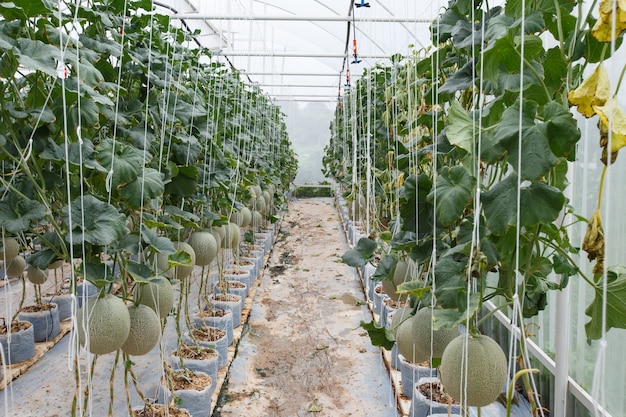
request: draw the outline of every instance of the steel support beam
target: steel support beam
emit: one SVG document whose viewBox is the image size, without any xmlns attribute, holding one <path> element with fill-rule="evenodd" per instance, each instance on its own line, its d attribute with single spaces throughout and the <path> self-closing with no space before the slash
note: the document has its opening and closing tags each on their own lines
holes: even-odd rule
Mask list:
<svg viewBox="0 0 626 417">
<path fill-rule="evenodd" d="M 208 20 L 231 21 L 291 21 L 300 22 L 304 21 L 317 22 L 352 22 L 353 20 L 357 22 L 395 23 L 418 23 L 431 24 L 434 19 L 415 18 L 407 17 L 396 17 L 392 16 L 386 17 L 361 17 L 343 16 L 307 16 L 285 15 L 216 15 L 197 13 L 181 13 L 179 14 L 173 14 L 168 17 L 179 20 Z"/>
<path fill-rule="evenodd" d="M 275 57 L 298 58 L 322 58 L 339 59 L 347 57 L 342 53 L 317 53 L 295 52 L 273 51 L 222 51 L 212 54 L 215 56 L 242 57 Z M 364 55 L 359 54 L 359 59 L 390 59 L 390 55 L 379 54 L 371 55 L 364 54 Z"/>
</svg>

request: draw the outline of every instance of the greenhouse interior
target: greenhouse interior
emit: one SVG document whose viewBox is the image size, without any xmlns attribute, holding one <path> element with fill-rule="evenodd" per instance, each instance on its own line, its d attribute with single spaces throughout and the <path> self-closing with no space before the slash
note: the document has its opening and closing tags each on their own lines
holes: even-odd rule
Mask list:
<svg viewBox="0 0 626 417">
<path fill-rule="evenodd" d="M 0 262 L 0 414 L 8 417 L 147 416 L 237 417 L 243 416 L 474 417 L 626 417 L 626 219 L 619 212 L 625 179 L 626 103 L 619 94 L 626 69 L 626 1 L 622 0 L 16 0 L 0 2 Z"/>
</svg>

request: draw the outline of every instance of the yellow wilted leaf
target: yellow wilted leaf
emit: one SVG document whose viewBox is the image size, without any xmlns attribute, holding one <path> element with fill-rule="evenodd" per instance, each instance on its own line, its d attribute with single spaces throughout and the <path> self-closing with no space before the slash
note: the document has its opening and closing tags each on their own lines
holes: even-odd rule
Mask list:
<svg viewBox="0 0 626 417">
<path fill-rule="evenodd" d="M 612 135 L 611 138 L 611 147 L 610 149 L 613 162 L 617 156 L 617 152 L 626 145 L 626 114 L 616 101 L 611 100 L 602 106 L 593 106 L 594 111 L 599 115 L 600 139 L 600 145 L 603 149 L 603 155 L 602 160 L 606 165 L 606 155 L 607 151 L 609 126 L 610 126 Z M 610 112 L 612 112 L 611 120 L 609 117 Z"/>
<path fill-rule="evenodd" d="M 578 106 L 578 111 L 587 118 L 592 117 L 595 113 L 593 106 L 603 106 L 609 98 L 610 92 L 609 80 L 607 72 L 601 63 L 590 76 L 585 79 L 579 87 L 573 90 L 568 93 L 569 104 Z"/>
<path fill-rule="evenodd" d="M 587 252 L 589 261 L 598 260 L 594 268 L 594 273 L 601 273 L 603 269 L 603 264 L 605 253 L 605 248 L 604 233 L 602 225 L 601 214 L 599 209 L 594 212 L 594 213 L 590 219 L 582 245 L 582 249 Z"/>
<path fill-rule="evenodd" d="M 613 38 L 617 38 L 626 28 L 626 1 L 622 0 L 618 0 L 616 4 L 616 11 L 617 15 L 615 21 L 615 32 L 612 31 L 613 21 L 612 23 L 613 0 L 603 0 L 600 2 L 599 11 L 600 17 L 597 21 L 592 30 L 592 34 L 599 42 L 610 42 Z"/>
</svg>

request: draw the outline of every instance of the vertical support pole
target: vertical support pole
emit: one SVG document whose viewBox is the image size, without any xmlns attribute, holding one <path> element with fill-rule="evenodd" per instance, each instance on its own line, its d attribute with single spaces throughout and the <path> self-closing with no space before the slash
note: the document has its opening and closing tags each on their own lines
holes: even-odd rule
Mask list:
<svg viewBox="0 0 626 417">
<path fill-rule="evenodd" d="M 552 416 L 555 417 L 566 417 L 567 413 L 568 382 L 569 376 L 569 344 L 571 323 L 570 322 L 570 286 L 556 293 L 555 354 L 556 371 L 555 376 L 554 399 L 555 399 Z"/>
</svg>

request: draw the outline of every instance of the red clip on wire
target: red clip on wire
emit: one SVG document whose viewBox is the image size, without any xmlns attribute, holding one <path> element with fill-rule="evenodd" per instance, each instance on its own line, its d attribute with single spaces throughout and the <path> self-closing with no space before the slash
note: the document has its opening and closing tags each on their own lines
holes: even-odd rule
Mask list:
<svg viewBox="0 0 626 417">
<path fill-rule="evenodd" d="M 353 53 L 354 61 L 351 63 L 356 64 L 357 64 L 361 62 L 362 61 L 358 59 L 357 46 L 357 41 L 355 37 L 353 40 Z"/>
<path fill-rule="evenodd" d="M 348 87 L 350 87 L 351 86 L 350 81 L 350 72 L 349 68 L 347 69 L 346 70 L 346 82 L 345 86 Z"/>
</svg>

